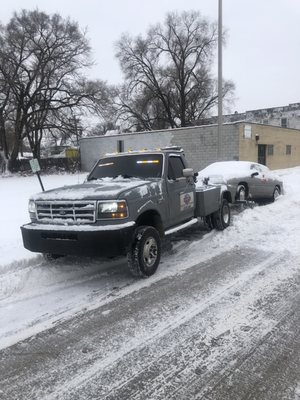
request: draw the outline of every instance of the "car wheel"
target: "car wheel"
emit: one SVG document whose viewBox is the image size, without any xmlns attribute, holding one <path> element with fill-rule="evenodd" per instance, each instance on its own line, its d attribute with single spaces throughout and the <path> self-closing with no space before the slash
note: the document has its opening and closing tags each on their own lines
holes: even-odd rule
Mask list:
<svg viewBox="0 0 300 400">
<path fill-rule="evenodd" d="M 142 226 L 137 228 L 136 232 L 135 232 L 132 245 L 127 254 L 128 262 L 128 267 L 132 275 L 138 277 L 148 277 L 154 274 L 158 267 L 160 261 L 161 251 L 161 242 L 160 237 L 158 232 L 155 228 L 148 226 Z"/>
<path fill-rule="evenodd" d="M 219 210 L 214 213 L 213 212 L 212 218 L 214 227 L 219 230 L 223 230 L 227 228 L 230 224 L 231 216 L 230 207 L 228 202 L 226 199 L 222 199 L 222 202 L 220 207 Z"/>
<path fill-rule="evenodd" d="M 272 200 L 273 202 L 279 197 L 281 193 L 280 194 L 280 190 L 278 186 L 276 186 L 273 193 Z"/>
<path fill-rule="evenodd" d="M 241 201 L 245 201 L 246 199 L 246 189 L 244 185 L 239 185 L 237 188 L 237 194 L 236 196 L 237 200 Z"/>
</svg>

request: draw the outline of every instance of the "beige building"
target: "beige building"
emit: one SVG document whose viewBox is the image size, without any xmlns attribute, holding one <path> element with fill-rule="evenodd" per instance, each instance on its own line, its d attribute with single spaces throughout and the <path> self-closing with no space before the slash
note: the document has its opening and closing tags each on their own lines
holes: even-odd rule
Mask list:
<svg viewBox="0 0 300 400">
<path fill-rule="evenodd" d="M 245 160 L 256 161 L 267 166 L 271 169 L 290 168 L 288 167 L 300 166 L 300 130 L 284 128 L 268 125 L 249 123 L 239 123 L 239 160 Z"/>
</svg>

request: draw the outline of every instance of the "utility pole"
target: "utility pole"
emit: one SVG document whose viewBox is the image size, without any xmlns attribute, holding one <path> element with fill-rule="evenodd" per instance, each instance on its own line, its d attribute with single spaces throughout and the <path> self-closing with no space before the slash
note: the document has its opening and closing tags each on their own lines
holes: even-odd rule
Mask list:
<svg viewBox="0 0 300 400">
<path fill-rule="evenodd" d="M 222 0 L 219 0 L 218 7 L 218 130 L 217 153 L 217 161 L 221 160 L 222 135 L 223 110 L 222 103 L 222 97 L 223 99 L 222 92 Z"/>
</svg>

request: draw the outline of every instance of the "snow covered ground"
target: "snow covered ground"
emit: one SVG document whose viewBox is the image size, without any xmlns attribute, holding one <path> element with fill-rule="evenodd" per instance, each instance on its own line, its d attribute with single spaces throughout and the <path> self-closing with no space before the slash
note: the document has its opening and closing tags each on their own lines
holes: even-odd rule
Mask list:
<svg viewBox="0 0 300 400">
<path fill-rule="evenodd" d="M 0 177 L 0 241 L 0 274 L 4 265 L 17 261 L 31 258 L 36 256 L 22 247 L 22 239 L 20 235 L 20 226 L 29 221 L 28 214 L 28 200 L 31 195 L 41 191 L 39 182 L 36 176 L 30 176 L 26 177 L 18 176 L 8 176 Z M 41 177 L 46 190 L 61 186 L 82 183 L 87 175 L 82 173 L 69 175 L 65 174 L 59 175 L 52 175 Z"/>
<path fill-rule="evenodd" d="M 164 278 L 182 274 L 193 265 L 217 256 L 226 250 L 248 247 L 274 254 L 274 262 L 284 255 L 293 261 L 288 268 L 279 270 L 263 284 L 272 287 L 279 281 L 300 270 L 300 167 L 276 171 L 283 180 L 286 193 L 274 203 L 266 206 L 249 209 L 235 215 L 231 226 L 223 232 L 212 231 L 193 241 L 183 239 L 175 242 L 173 253 L 164 255 L 158 272 L 148 280 L 136 280 L 129 275 L 126 268 L 126 260 L 119 258 L 110 260 L 68 257 L 51 264 L 47 263 L 41 256 L 31 253 L 23 248 L 19 226 L 28 221 L 27 204 L 29 196 L 41 190 L 36 177 L 0 177 L 0 328 L 0 348 L 4 348 L 30 336 L 56 325 L 60 322 L 77 314 L 91 310 L 110 302 L 112 298 L 119 298 L 154 284 Z M 59 175 L 42 177 L 46 189 L 83 182 L 85 175 Z M 256 269 L 244 272 L 245 276 L 265 267 L 259 264 Z M 261 282 L 257 281 L 257 285 L 253 290 L 261 291 Z M 244 279 L 242 275 L 236 279 Z"/>
</svg>

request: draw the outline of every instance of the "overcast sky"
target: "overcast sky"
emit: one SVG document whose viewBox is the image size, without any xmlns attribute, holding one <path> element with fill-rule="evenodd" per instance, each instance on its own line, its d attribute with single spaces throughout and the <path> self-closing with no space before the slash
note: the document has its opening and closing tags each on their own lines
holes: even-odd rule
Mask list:
<svg viewBox="0 0 300 400">
<path fill-rule="evenodd" d="M 236 85 L 236 100 L 230 111 L 242 112 L 248 110 L 287 105 L 291 103 L 300 102 L 300 0 L 223 0 L 223 25 L 228 31 L 227 45 L 223 50 L 223 75 L 225 79 L 233 80 Z M 5 25 L 12 16 L 14 11 L 19 11 L 23 8 L 32 10 L 36 8 L 50 14 L 56 12 L 79 23 L 80 27 L 87 29 L 96 65 L 91 72 L 92 76 L 106 81 L 111 84 L 120 82 L 122 78 L 118 63 L 114 55 L 114 44 L 125 31 L 133 35 L 143 34 L 150 25 L 163 21 L 168 11 L 197 10 L 212 21 L 216 21 L 218 17 L 218 0 L 28 0 L 8 0 L 2 2 L 0 21 Z"/>
</svg>

